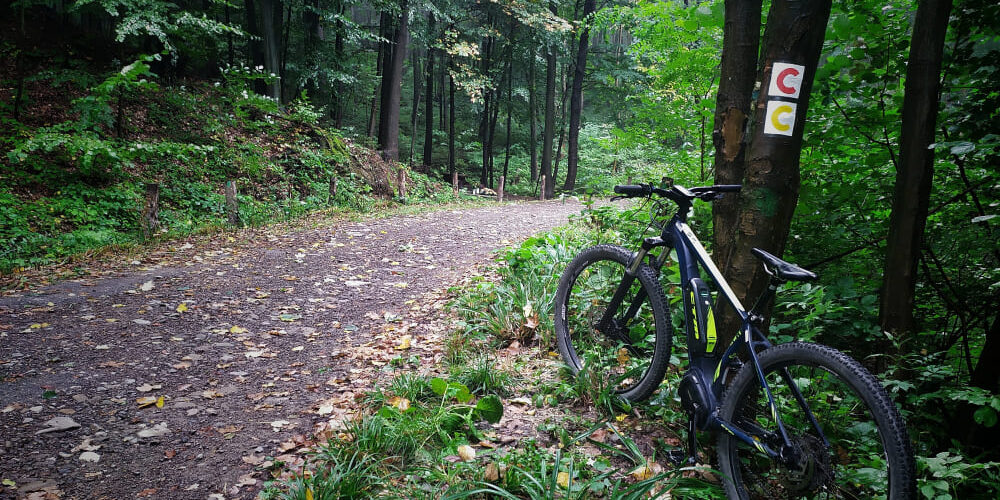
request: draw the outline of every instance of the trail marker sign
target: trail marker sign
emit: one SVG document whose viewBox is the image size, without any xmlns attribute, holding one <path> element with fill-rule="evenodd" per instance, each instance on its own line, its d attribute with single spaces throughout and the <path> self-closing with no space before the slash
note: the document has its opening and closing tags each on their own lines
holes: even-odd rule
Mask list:
<svg viewBox="0 0 1000 500">
<path fill-rule="evenodd" d="M 799 97 L 803 78 L 805 71 L 805 66 L 787 63 L 775 62 L 772 69 L 768 94 L 772 97 L 785 97 L 795 99 Z"/>
<path fill-rule="evenodd" d="M 767 103 L 766 113 L 764 125 L 764 133 L 777 135 L 792 136 L 795 122 L 797 104 L 793 102 L 788 102 L 773 100 Z"/>
<path fill-rule="evenodd" d="M 805 69 L 803 65 L 780 62 L 775 62 L 772 67 L 771 76 L 768 89 L 768 99 L 764 121 L 764 134 L 788 136 L 793 136 L 796 119 L 797 101 L 800 95 Z"/>
</svg>

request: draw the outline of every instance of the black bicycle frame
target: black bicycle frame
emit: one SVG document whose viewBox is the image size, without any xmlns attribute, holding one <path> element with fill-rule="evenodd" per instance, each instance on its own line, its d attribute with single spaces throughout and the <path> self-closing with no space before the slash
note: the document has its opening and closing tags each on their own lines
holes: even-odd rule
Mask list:
<svg viewBox="0 0 1000 500">
<path fill-rule="evenodd" d="M 712 388 L 703 392 L 706 399 L 703 403 L 709 410 L 706 417 L 695 424 L 698 429 L 714 431 L 720 428 L 775 459 L 789 459 L 779 450 L 775 450 L 750 433 L 719 417 L 717 410 L 727 373 L 721 367 L 730 365 L 737 353 L 744 349 L 767 396 L 770 409 L 785 449 L 791 446 L 791 442 L 779 415 L 776 404 L 759 363 L 757 350 L 772 346 L 754 323 L 759 319 L 756 310 L 765 305 L 775 293 L 778 284 L 774 280 L 752 310 L 747 311 L 736 296 L 707 252 L 686 222 L 686 209 L 671 218 L 658 237 L 645 239 L 640 250 L 635 256 L 597 327 L 599 331 L 607 333 L 615 320 L 613 316 L 623 302 L 641 264 L 649 256 L 653 267 L 658 271 L 665 262 L 671 250 L 675 252 L 680 272 L 689 359 L 688 377 L 693 376 L 702 386 Z M 704 269 L 718 290 L 741 319 L 740 333 L 720 355 L 711 320 L 712 301 L 703 297 L 706 293 L 699 269 Z M 808 416 L 819 436 L 826 442 L 826 438 L 799 389 L 786 369 L 781 375 L 791 388 L 795 398 Z M 645 293 L 641 291 L 632 300 L 625 316 L 619 320 L 624 327 L 634 318 L 645 298 Z M 649 252 L 656 247 L 664 247 L 655 259 Z"/>
</svg>

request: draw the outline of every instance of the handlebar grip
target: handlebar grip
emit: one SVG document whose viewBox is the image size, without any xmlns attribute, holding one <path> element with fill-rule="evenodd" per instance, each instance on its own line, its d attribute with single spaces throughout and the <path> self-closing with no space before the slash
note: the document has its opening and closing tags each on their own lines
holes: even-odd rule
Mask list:
<svg viewBox="0 0 1000 500">
<path fill-rule="evenodd" d="M 632 197 L 647 196 L 652 193 L 649 185 L 616 185 L 614 188 L 614 192 L 622 195 L 626 197 Z"/>
</svg>

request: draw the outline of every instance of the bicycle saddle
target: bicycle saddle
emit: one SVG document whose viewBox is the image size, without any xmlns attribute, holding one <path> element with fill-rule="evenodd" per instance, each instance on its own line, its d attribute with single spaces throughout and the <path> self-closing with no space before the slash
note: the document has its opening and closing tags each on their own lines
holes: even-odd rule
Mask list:
<svg viewBox="0 0 1000 500">
<path fill-rule="evenodd" d="M 799 266 L 783 260 L 759 248 L 752 248 L 751 253 L 762 260 L 767 271 L 779 279 L 787 281 L 810 281 L 815 280 L 818 276 L 814 273 Z"/>
</svg>

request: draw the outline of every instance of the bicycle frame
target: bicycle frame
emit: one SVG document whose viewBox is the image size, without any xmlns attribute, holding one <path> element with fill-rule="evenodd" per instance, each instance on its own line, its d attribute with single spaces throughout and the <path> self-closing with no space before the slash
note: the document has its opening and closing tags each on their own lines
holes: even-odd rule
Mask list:
<svg viewBox="0 0 1000 500">
<path fill-rule="evenodd" d="M 602 331 L 615 318 L 610 317 L 623 301 L 639 267 L 648 255 L 654 269 L 658 271 L 666 261 L 672 249 L 675 253 L 680 271 L 684 314 L 689 352 L 689 368 L 681 384 L 683 402 L 686 396 L 691 403 L 685 406 L 691 416 L 689 444 L 694 455 L 694 428 L 712 431 L 723 430 L 774 459 L 795 460 L 785 451 L 793 448 L 758 360 L 757 349 L 772 346 L 755 324 L 761 320 L 755 311 L 773 298 L 777 285 L 774 281 L 750 312 L 744 307 L 686 221 L 686 214 L 679 211 L 664 227 L 659 237 L 646 238 L 627 271 L 598 327 Z M 728 369 L 735 356 L 744 346 L 768 400 L 769 406 L 783 444 L 778 450 L 773 449 L 753 434 L 719 417 L 717 409 Z M 715 336 L 710 290 L 701 280 L 700 269 L 704 269 L 720 293 L 741 319 L 740 333 L 720 355 Z M 827 445 L 827 440 L 804 398 L 786 370 L 782 376 L 792 389 L 793 395 L 806 413 L 818 434 Z M 624 319 L 625 323 L 632 320 L 645 298 L 643 293 L 632 300 Z M 664 247 L 658 256 L 649 255 L 649 251 L 658 247 Z"/>
</svg>

